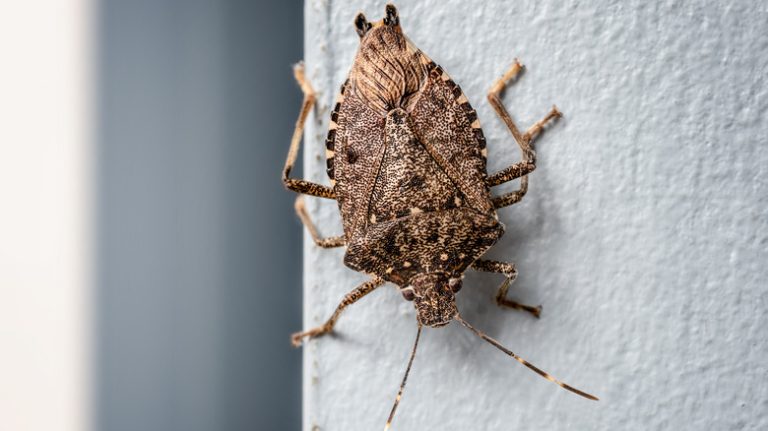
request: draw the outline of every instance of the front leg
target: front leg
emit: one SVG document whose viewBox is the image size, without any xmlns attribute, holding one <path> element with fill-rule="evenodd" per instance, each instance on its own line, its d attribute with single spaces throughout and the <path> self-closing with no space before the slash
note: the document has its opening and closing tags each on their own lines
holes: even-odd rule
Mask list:
<svg viewBox="0 0 768 431">
<path fill-rule="evenodd" d="M 542 309 L 542 305 L 532 306 L 523 304 L 507 299 L 507 293 L 510 285 L 517 278 L 517 272 L 513 263 L 509 263 L 496 261 L 479 259 L 473 263 L 472 268 L 479 271 L 503 274 L 506 278 L 498 290 L 495 299 L 498 305 L 528 312 L 539 318 Z"/>
<path fill-rule="evenodd" d="M 346 295 L 331 316 L 324 324 L 306 331 L 294 333 L 291 337 L 292 344 L 296 347 L 301 346 L 304 337 L 315 338 L 331 332 L 342 311 L 348 306 L 356 302 L 380 286 L 384 284 L 384 280 L 379 278 L 375 278 L 360 285 Z"/>
</svg>

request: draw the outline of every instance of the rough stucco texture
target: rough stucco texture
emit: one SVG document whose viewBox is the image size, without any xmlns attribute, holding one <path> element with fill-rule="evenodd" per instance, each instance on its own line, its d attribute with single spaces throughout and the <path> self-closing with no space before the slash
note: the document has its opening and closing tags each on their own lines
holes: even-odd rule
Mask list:
<svg viewBox="0 0 768 431">
<path fill-rule="evenodd" d="M 486 256 L 516 262 L 520 275 L 510 292 L 516 300 L 544 304 L 542 319 L 497 307 L 491 299 L 501 277 L 469 272 L 457 302 L 465 318 L 557 377 L 601 397 L 597 403 L 570 394 L 521 366 L 456 324 L 425 331 L 393 430 L 529 430 L 768 429 L 768 85 L 768 41 L 766 5 L 756 2 L 630 2 L 484 1 L 399 1 L 400 18 L 407 35 L 459 83 L 478 112 L 489 142 L 489 172 L 519 160 L 519 150 L 484 98 L 488 87 L 519 56 L 528 70 L 503 98 L 518 124 L 527 128 L 555 103 L 566 115 L 537 141 L 538 169 L 531 175 L 529 193 L 521 203 L 499 211 L 508 233 Z M 416 330 L 414 309 L 387 285 L 347 310 L 339 321 L 335 335 L 312 341 L 304 349 L 304 430 L 369 430 L 383 427 L 403 372 Z M 373 21 L 383 17 L 384 1 L 310 1 L 306 2 L 306 64 L 320 100 L 306 130 L 305 171 L 308 178 L 325 184 L 323 145 L 330 107 L 353 59 L 358 42 L 351 20 L 360 9 Z M 329 316 L 342 296 L 365 278 L 342 265 L 343 250 L 318 250 L 305 235 L 305 327 L 317 325 Z M 342 232 L 336 204 L 309 198 L 309 208 L 325 236 Z"/>
</svg>

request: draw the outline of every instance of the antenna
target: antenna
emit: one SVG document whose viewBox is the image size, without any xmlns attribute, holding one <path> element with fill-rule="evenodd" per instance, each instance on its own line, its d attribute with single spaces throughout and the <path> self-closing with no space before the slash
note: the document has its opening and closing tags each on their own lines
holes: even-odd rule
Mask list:
<svg viewBox="0 0 768 431">
<path fill-rule="evenodd" d="M 535 366 L 503 346 L 496 340 L 475 328 L 467 322 L 458 314 L 454 318 L 478 336 L 513 358 L 522 364 L 546 379 L 558 385 L 567 390 L 577 394 L 583 397 L 591 400 L 598 401 L 599 399 L 592 395 L 575 388 L 565 383 L 558 380 L 551 375 Z"/>
<path fill-rule="evenodd" d="M 390 413 L 384 429 L 386 431 L 390 429 L 391 423 L 395 414 L 397 408 L 401 399 L 402 395 L 412 364 L 414 360 L 420 336 L 422 329 L 422 324 L 418 322 L 418 328 L 415 340 L 405 373 L 393 406 Z"/>
</svg>

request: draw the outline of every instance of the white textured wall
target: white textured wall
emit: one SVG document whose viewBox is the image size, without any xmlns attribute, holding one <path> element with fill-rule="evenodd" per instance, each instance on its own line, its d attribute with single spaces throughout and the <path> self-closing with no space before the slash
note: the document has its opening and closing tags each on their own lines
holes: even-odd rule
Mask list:
<svg viewBox="0 0 768 431">
<path fill-rule="evenodd" d="M 520 159 L 518 148 L 485 100 L 485 92 L 516 56 L 529 68 L 504 99 L 517 123 L 527 127 L 556 102 L 566 116 L 537 142 L 539 162 L 524 202 L 499 212 L 508 232 L 488 257 L 516 262 L 521 275 L 511 291 L 517 300 L 545 305 L 541 320 L 496 306 L 491 299 L 501 277 L 470 272 L 457 302 L 465 317 L 526 358 L 568 382 L 602 397 L 597 404 L 577 397 L 545 381 L 457 325 L 426 330 L 393 428 L 397 430 L 463 430 L 768 429 L 768 130 L 768 14 L 762 2 L 643 2 L 516 1 L 404 0 L 397 3 L 405 33 L 459 83 L 478 112 L 489 142 L 489 170 L 494 171 Z M 336 336 L 313 341 L 305 347 L 305 430 L 369 430 L 383 427 L 402 375 L 416 329 L 414 309 L 391 287 L 382 288 L 349 309 L 338 323 Z M 371 20 L 382 19 L 385 1 L 306 1 L 306 63 L 320 100 L 306 133 L 305 169 L 309 178 L 325 184 L 323 145 L 330 107 L 351 63 L 358 41 L 351 22 L 359 9 Z M 365 278 L 342 266 L 343 250 L 320 250 L 305 238 L 305 327 L 317 325 L 330 314 L 342 296 Z M 309 208 L 326 236 L 342 232 L 334 203 L 309 199 Z"/>
</svg>

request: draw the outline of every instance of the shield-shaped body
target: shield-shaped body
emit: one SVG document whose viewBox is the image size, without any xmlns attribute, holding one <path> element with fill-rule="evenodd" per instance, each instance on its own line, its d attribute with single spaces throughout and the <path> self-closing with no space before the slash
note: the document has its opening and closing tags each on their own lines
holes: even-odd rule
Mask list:
<svg viewBox="0 0 768 431">
<path fill-rule="evenodd" d="M 374 25 L 366 22 L 358 26 L 361 43 L 353 65 L 332 113 L 329 133 L 326 141 L 328 174 L 332 180 L 342 217 L 347 246 L 344 263 L 353 269 L 377 276 L 400 286 L 406 298 L 415 300 L 421 323 L 435 327 L 448 323 L 455 315 L 454 293 L 459 290 L 463 272 L 503 235 L 503 227 L 498 221 L 487 184 L 485 140 L 476 113 L 461 90 L 448 75 L 405 37 L 396 19 L 386 19 Z"/>
<path fill-rule="evenodd" d="M 296 155 L 304 121 L 314 99 L 311 88 L 304 79 L 302 68 L 297 69 L 297 79 L 305 92 L 305 99 L 283 173 L 286 186 L 298 192 L 337 200 L 343 221 L 344 236 L 321 239 L 299 200 L 297 211 L 318 245 L 326 247 L 346 245 L 345 265 L 374 277 L 346 295 L 333 314 L 323 325 L 292 335 L 293 344 L 298 345 L 304 337 L 316 337 L 330 332 L 342 310 L 388 280 L 399 286 L 404 298 L 415 303 L 419 325 L 409 362 L 386 426 L 391 424 L 415 355 L 422 326 L 442 326 L 454 320 L 533 371 L 567 390 L 592 400 L 597 398 L 556 379 L 508 349 L 464 320 L 456 308 L 455 295 L 461 287 L 463 274 L 467 268 L 504 274 L 507 278 L 495 297 L 499 305 L 528 311 L 538 318 L 541 308 L 517 303 L 506 298 L 506 289 L 517 274 L 513 264 L 479 259 L 504 233 L 494 210 L 518 202 L 527 189 L 527 175 L 535 169 L 535 154 L 530 143 L 548 121 L 561 115 L 556 107 L 524 133 L 519 131 L 501 104 L 499 93 L 523 66 L 517 61 L 489 92 L 489 101 L 507 125 L 523 154 L 523 160 L 488 177 L 486 170 L 486 145 L 477 115 L 460 89 L 443 70 L 418 49 L 403 35 L 395 7 L 387 4 L 383 21 L 369 23 L 361 13 L 354 22 L 361 42 L 353 65 L 332 112 L 329 133 L 326 141 L 327 169 L 333 188 L 288 177 Z M 521 177 L 520 190 L 491 198 L 489 187 L 498 185 Z"/>
</svg>

